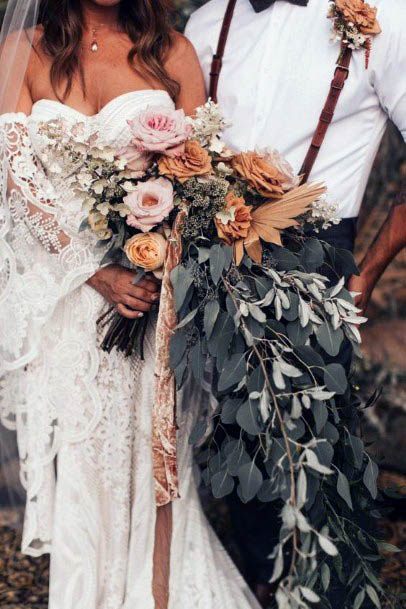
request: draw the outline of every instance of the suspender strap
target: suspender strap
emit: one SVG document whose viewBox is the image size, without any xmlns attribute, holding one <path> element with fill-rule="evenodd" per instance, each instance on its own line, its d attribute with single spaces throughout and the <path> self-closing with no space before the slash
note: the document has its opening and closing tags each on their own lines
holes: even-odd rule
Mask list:
<svg viewBox="0 0 406 609">
<path fill-rule="evenodd" d="M 349 67 L 352 55 L 352 50 L 348 47 L 344 47 L 338 62 L 327 99 L 321 114 L 317 128 L 313 136 L 311 144 L 299 174 L 304 176 L 302 183 L 307 182 L 325 138 L 328 129 L 333 119 L 335 110 L 342 91 L 349 74 Z M 210 75 L 210 82 L 209 95 L 214 102 L 217 102 L 218 83 L 222 67 L 222 63 L 228 36 L 237 0 L 229 0 L 225 14 L 221 30 L 216 54 L 213 57 Z"/>
<path fill-rule="evenodd" d="M 217 52 L 213 57 L 210 74 L 210 82 L 209 95 L 212 100 L 217 103 L 217 92 L 219 79 L 222 66 L 222 62 L 233 15 L 237 0 L 229 0 L 229 2 L 226 10 L 218 43 Z"/>
<path fill-rule="evenodd" d="M 347 47 L 343 51 L 336 68 L 334 76 L 326 102 L 321 114 L 317 128 L 315 132 L 309 149 L 299 174 L 303 175 L 303 183 L 307 182 L 324 140 L 328 129 L 333 119 L 335 110 L 342 91 L 349 74 L 349 67 L 352 55 L 352 50 Z"/>
</svg>

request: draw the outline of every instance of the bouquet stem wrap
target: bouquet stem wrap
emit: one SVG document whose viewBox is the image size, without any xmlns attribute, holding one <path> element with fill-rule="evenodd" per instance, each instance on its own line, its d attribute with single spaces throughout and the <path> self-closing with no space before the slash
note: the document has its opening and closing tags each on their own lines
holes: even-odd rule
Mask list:
<svg viewBox="0 0 406 609">
<path fill-rule="evenodd" d="M 152 417 L 152 438 L 153 466 L 157 506 L 164 506 L 179 497 L 177 463 L 176 430 L 176 393 L 174 373 L 170 367 L 169 358 L 170 340 L 178 321 L 174 305 L 173 292 L 170 276 L 171 271 L 181 262 L 182 248 L 179 228 L 185 216 L 185 212 L 180 212 L 177 216 L 168 243 L 161 292 L 160 304 L 156 332 L 156 360 L 155 369 L 156 381 L 155 402 Z"/>
</svg>

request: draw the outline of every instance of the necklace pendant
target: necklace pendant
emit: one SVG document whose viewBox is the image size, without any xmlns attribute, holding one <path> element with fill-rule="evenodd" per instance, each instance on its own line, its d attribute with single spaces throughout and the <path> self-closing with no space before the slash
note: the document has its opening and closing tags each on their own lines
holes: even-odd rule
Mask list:
<svg viewBox="0 0 406 609">
<path fill-rule="evenodd" d="M 92 52 L 95 53 L 97 52 L 99 47 L 98 48 L 98 44 L 96 40 L 94 40 L 91 45 L 91 47 L 90 47 Z"/>
</svg>

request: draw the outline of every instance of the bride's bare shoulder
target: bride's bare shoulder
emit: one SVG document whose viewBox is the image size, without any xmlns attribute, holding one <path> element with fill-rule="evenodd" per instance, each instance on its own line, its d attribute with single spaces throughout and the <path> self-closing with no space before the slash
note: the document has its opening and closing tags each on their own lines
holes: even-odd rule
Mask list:
<svg viewBox="0 0 406 609">
<path fill-rule="evenodd" d="M 194 47 L 190 41 L 184 36 L 177 32 L 172 32 L 172 43 L 167 57 L 166 68 L 169 74 L 179 85 L 180 89 L 177 98 L 177 107 L 183 108 L 187 114 L 193 115 L 196 108 L 201 105 L 206 101 L 206 94 L 204 81 L 202 72 L 198 57 Z"/>
<path fill-rule="evenodd" d="M 196 51 L 192 43 L 182 34 L 174 30 L 171 34 L 171 45 L 168 52 L 166 60 L 167 68 L 170 72 L 180 72 L 187 67 L 193 66 L 200 69 L 199 62 Z"/>
</svg>

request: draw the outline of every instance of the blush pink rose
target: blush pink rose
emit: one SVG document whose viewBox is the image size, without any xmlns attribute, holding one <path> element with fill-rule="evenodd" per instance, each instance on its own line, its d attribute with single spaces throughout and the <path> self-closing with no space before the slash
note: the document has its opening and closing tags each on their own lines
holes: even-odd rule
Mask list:
<svg viewBox="0 0 406 609">
<path fill-rule="evenodd" d="M 148 232 L 167 217 L 174 206 L 173 201 L 173 187 L 171 182 L 164 178 L 159 178 L 155 180 L 152 179 L 146 182 L 142 182 L 138 184 L 136 190 L 130 193 L 124 198 L 124 202 L 129 208 L 131 212 L 126 219 L 127 224 L 144 232 Z"/>
<path fill-rule="evenodd" d="M 152 162 L 152 153 L 145 153 L 141 152 L 133 146 L 128 146 L 118 151 L 118 157 L 126 162 L 126 168 L 134 173 L 133 178 L 140 178 L 144 176 L 147 169 L 151 166 Z"/>
<path fill-rule="evenodd" d="M 192 130 L 192 126 L 187 121 L 183 110 L 176 110 L 165 107 L 149 107 L 138 115 L 135 119 L 127 121 L 134 137 L 131 143 L 140 151 L 159 153 L 172 157 L 180 156 L 184 150 L 184 145 Z"/>
</svg>

